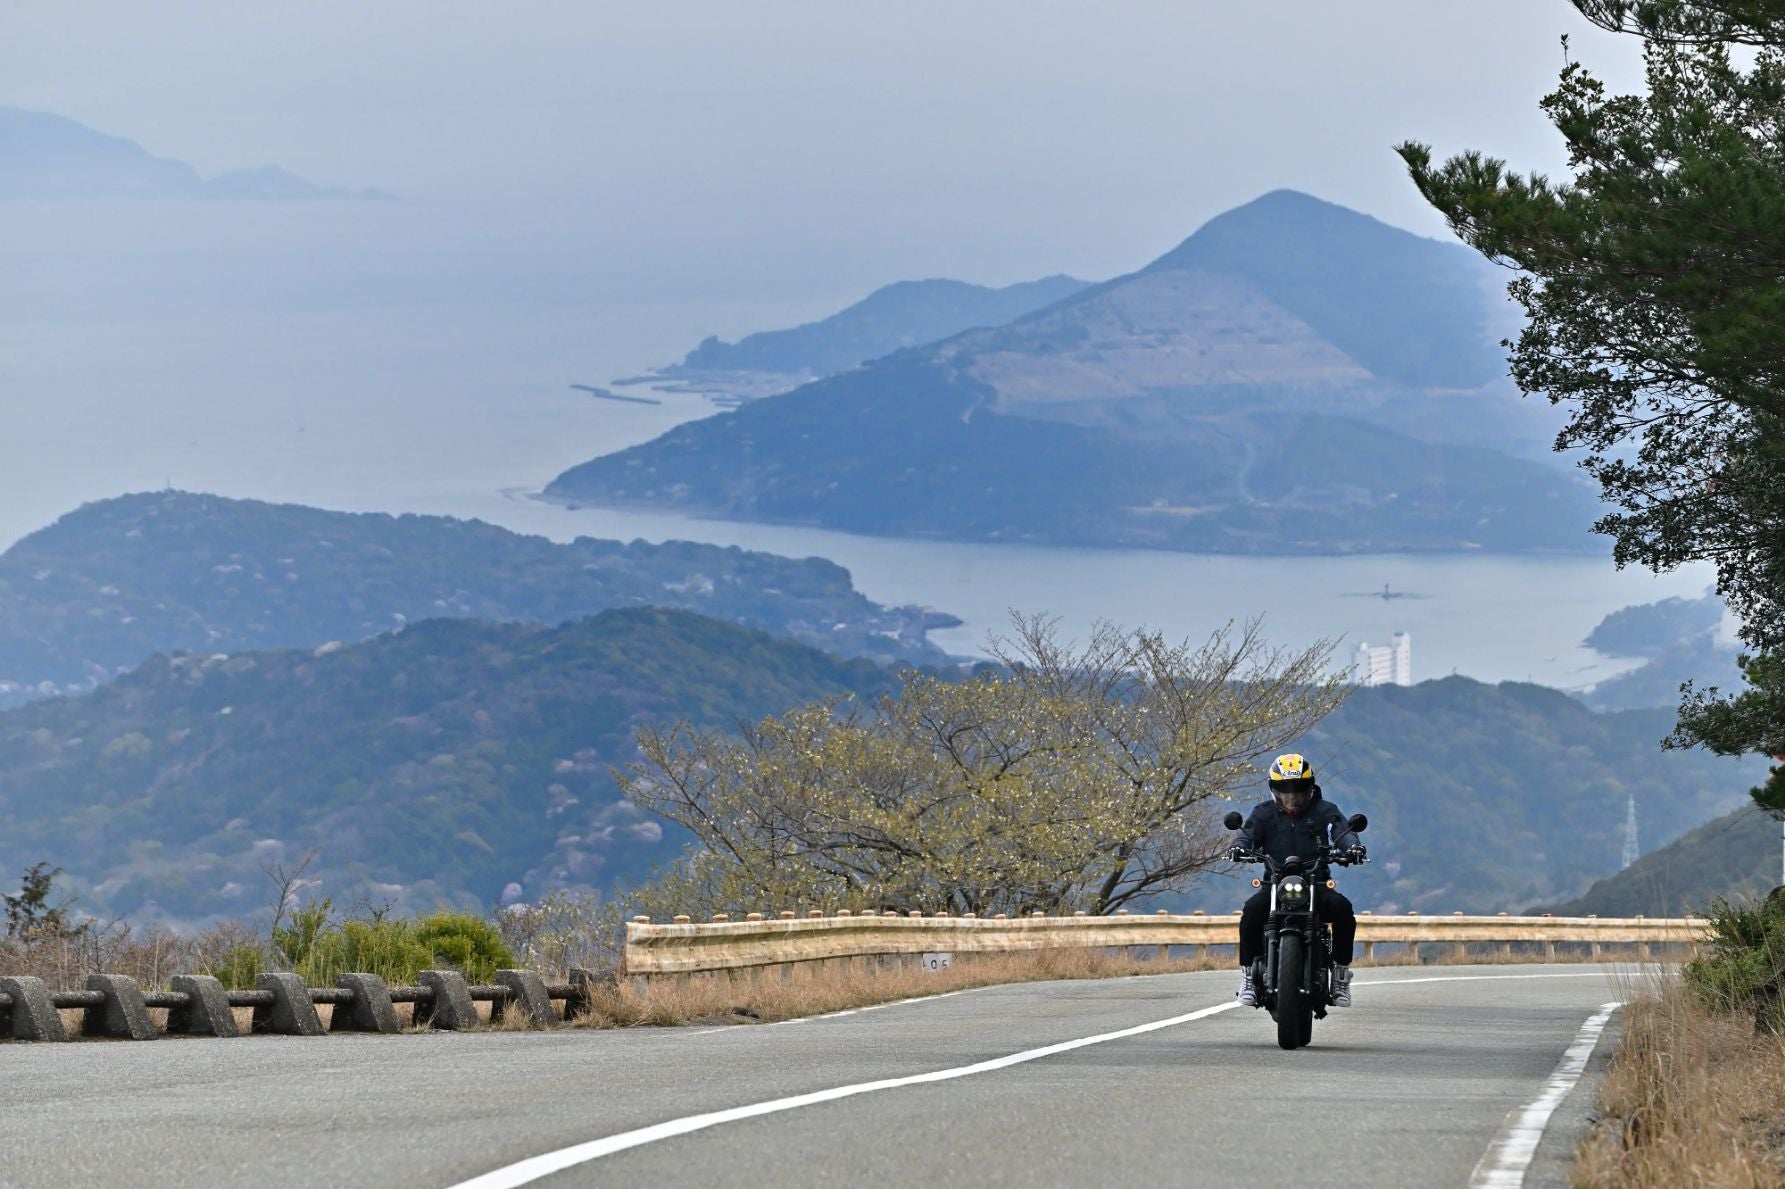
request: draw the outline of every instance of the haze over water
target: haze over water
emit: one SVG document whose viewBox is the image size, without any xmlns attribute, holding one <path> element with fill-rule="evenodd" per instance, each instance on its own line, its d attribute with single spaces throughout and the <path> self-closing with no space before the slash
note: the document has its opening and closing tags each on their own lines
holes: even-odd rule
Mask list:
<svg viewBox="0 0 1785 1189">
<path fill-rule="evenodd" d="M 702 398 L 670 395 L 657 407 L 599 401 L 570 390 L 673 361 L 708 332 L 730 337 L 819 317 L 865 294 L 804 291 L 787 275 L 717 293 L 687 275 L 645 277 L 614 270 L 597 248 L 554 236 L 490 231 L 473 211 L 397 203 L 13 205 L 0 238 L 0 360 L 6 376 L 0 454 L 0 544 L 7 545 L 86 501 L 170 484 L 183 489 L 349 510 L 452 514 L 547 536 L 700 540 L 838 561 L 876 601 L 924 604 L 961 616 L 964 626 L 934 634 L 943 647 L 968 655 L 1008 624 L 1007 609 L 1051 612 L 1077 632 L 1099 617 L 1195 638 L 1229 620 L 1262 615 L 1269 638 L 1294 645 L 1325 635 L 1381 643 L 1396 629 L 1412 633 L 1416 679 L 1459 672 L 1486 680 L 1525 679 L 1575 689 L 1623 669 L 1579 645 L 1600 616 L 1627 603 L 1701 593 L 1711 578 L 1700 570 L 1659 577 L 1613 570 L 1606 557 L 1554 559 L 1403 555 L 1295 560 L 887 540 L 782 526 L 729 523 L 635 509 L 565 509 L 526 498 L 567 466 L 650 438 L 686 418 L 713 414 Z M 1423 598 L 1374 599 L 1384 586 Z M 1023 277 L 965 277 L 997 284 Z"/>
</svg>

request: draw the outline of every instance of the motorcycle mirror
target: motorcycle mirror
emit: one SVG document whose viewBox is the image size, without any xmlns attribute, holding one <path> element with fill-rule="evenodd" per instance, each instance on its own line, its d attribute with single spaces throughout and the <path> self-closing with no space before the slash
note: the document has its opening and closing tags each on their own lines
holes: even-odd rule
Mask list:
<svg viewBox="0 0 1785 1189">
<path fill-rule="evenodd" d="M 1243 823 L 1242 815 L 1237 811 L 1229 811 L 1225 816 L 1223 820 L 1225 828 L 1231 831 L 1240 829 Z"/>
<path fill-rule="evenodd" d="M 1347 822 L 1353 832 L 1360 833 L 1366 830 L 1368 825 L 1368 818 L 1363 814 L 1360 813 L 1351 815 Z"/>
</svg>

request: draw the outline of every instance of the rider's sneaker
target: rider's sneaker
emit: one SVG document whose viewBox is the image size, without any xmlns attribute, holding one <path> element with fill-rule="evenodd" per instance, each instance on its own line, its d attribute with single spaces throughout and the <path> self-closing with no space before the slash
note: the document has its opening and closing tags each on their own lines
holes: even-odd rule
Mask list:
<svg viewBox="0 0 1785 1189">
<path fill-rule="evenodd" d="M 1242 983 L 1236 997 L 1238 1005 L 1244 1007 L 1257 1007 L 1256 993 L 1252 971 L 1249 968 L 1242 972 Z"/>
<path fill-rule="evenodd" d="M 1351 990 L 1352 969 L 1348 966 L 1335 964 L 1332 969 L 1332 982 L 1330 1000 L 1331 1006 L 1338 1008 L 1347 1008 L 1352 1005 Z"/>
</svg>

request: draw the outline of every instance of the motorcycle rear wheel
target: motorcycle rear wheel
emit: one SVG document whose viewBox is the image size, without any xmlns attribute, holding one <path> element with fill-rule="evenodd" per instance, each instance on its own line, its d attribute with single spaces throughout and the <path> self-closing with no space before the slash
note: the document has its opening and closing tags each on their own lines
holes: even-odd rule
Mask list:
<svg viewBox="0 0 1785 1189">
<path fill-rule="evenodd" d="M 1311 1039 L 1312 1009 L 1304 983 L 1305 971 L 1303 940 L 1298 934 L 1285 932 L 1279 939 L 1276 1014 L 1279 1048 L 1290 1051 L 1306 1044 Z"/>
</svg>

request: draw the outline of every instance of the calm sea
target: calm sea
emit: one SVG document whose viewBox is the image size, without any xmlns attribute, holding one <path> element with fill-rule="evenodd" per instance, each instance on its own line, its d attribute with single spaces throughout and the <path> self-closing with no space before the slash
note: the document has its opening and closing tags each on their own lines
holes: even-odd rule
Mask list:
<svg viewBox="0 0 1785 1189">
<path fill-rule="evenodd" d="M 965 622 L 934 637 L 951 652 L 977 653 L 1013 610 L 1056 614 L 1068 632 L 1084 632 L 1098 618 L 1196 639 L 1226 622 L 1261 616 L 1270 639 L 1296 645 L 1325 637 L 1382 644 L 1397 629 L 1411 633 L 1415 677 L 1465 674 L 1580 688 L 1621 669 L 1579 643 L 1603 614 L 1630 603 L 1704 591 L 1707 569 L 1660 576 L 1613 570 L 1608 560 L 1389 556 L 1288 560 L 902 541 L 621 510 L 567 510 L 529 498 L 561 469 L 714 412 L 700 397 L 667 396 L 659 407 L 604 402 L 570 390 L 674 360 L 708 332 L 726 337 L 818 317 L 860 293 L 707 292 L 694 277 L 626 275 L 591 242 L 490 229 L 469 215 L 398 203 L 12 205 L 0 220 L 0 547 L 88 500 L 165 486 L 358 511 L 425 512 L 470 516 L 548 537 L 681 538 L 837 560 L 876 601 L 934 606 Z"/>
</svg>

